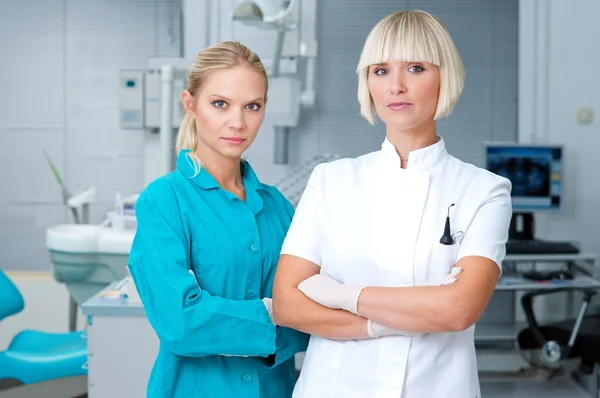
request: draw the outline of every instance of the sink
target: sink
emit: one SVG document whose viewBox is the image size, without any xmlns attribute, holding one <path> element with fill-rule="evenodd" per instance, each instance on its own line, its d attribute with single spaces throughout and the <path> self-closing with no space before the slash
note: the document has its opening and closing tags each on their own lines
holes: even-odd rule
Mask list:
<svg viewBox="0 0 600 398">
<path fill-rule="evenodd" d="M 46 239 L 47 247 L 52 250 L 64 252 L 83 253 L 95 253 L 97 250 L 97 237 L 101 229 L 100 226 L 93 225 L 71 224 L 63 224 L 51 227 L 47 231 L 47 235 Z"/>
<path fill-rule="evenodd" d="M 46 244 L 49 251 L 55 280 L 65 284 L 75 302 L 80 305 L 111 283 L 127 276 L 127 261 L 135 233 L 135 229 L 115 229 L 98 225 L 62 224 L 48 228 L 46 235 Z"/>
</svg>

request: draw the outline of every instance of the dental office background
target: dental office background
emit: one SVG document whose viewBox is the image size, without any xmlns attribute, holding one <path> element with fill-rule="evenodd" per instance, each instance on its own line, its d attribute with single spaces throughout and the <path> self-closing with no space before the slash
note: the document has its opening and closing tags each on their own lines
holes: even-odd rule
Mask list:
<svg viewBox="0 0 600 398">
<path fill-rule="evenodd" d="M 438 132 L 445 138 L 450 154 L 483 167 L 483 141 L 510 141 L 563 144 L 565 148 L 565 205 L 562 213 L 538 216 L 537 234 L 540 238 L 580 241 L 584 251 L 600 252 L 600 187 L 598 183 L 600 130 L 594 116 L 600 109 L 600 87 L 597 70 L 600 60 L 595 39 L 600 37 L 600 2 L 596 0 L 327 0 L 318 2 L 317 22 L 318 54 L 315 60 L 315 105 L 301 112 L 298 127 L 290 129 L 287 164 L 274 164 L 275 139 L 272 121 L 267 117 L 247 157 L 264 183 L 276 183 L 303 160 L 326 153 L 352 157 L 379 149 L 384 136 L 383 123 L 372 127 L 358 115 L 355 68 L 364 40 L 374 24 L 384 16 L 400 9 L 423 9 L 439 16 L 447 24 L 466 65 L 467 87 L 451 118 L 439 122 Z M 181 57 L 181 1 L 172 0 L 0 0 L 0 85 L 2 92 L 0 99 L 0 265 L 17 284 L 26 299 L 26 311 L 3 322 L 0 334 L 0 349 L 4 348 L 16 331 L 31 328 L 64 332 L 68 327 L 68 292 L 53 280 L 44 232 L 52 225 L 73 222 L 61 199 L 61 192 L 43 156 L 46 149 L 69 188 L 93 184 L 98 188 L 98 203 L 92 205 L 91 223 L 100 223 L 112 207 L 117 191 L 125 195 L 144 189 L 145 145 L 149 131 L 121 128 L 119 97 L 121 70 L 146 68 L 148 57 Z M 196 53 L 205 45 L 228 39 L 238 40 L 255 50 L 268 65 L 275 43 L 275 33 L 233 22 L 230 14 L 237 0 L 205 1 L 209 18 L 198 16 L 196 29 L 201 37 Z"/>
</svg>

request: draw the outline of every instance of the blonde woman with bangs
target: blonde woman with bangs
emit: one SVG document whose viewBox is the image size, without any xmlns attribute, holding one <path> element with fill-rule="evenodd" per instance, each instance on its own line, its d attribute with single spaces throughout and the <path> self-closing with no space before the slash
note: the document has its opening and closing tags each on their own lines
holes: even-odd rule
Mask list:
<svg viewBox="0 0 600 398">
<path fill-rule="evenodd" d="M 238 42 L 227 41 L 206 48 L 196 56 L 188 72 L 187 86 L 181 95 L 186 114 L 178 134 L 176 170 L 151 182 L 136 202 L 137 230 L 129 258 L 129 267 L 149 321 L 160 341 L 160 349 L 149 380 L 146 396 L 150 398 L 285 398 L 291 396 L 296 376 L 294 354 L 306 349 L 309 336 L 296 330 L 277 326 L 272 319 L 272 285 L 280 249 L 293 215 L 293 207 L 275 187 L 261 183 L 248 162 L 241 159 L 242 154 L 253 142 L 263 120 L 267 97 L 267 76 L 262 62 L 254 52 Z"/>
<path fill-rule="evenodd" d="M 444 141 L 436 129 L 436 120 L 450 115 L 463 90 L 464 72 L 460 56 L 447 30 L 439 19 L 423 11 L 403 11 L 389 15 L 376 25 L 367 38 L 358 66 L 358 99 L 363 117 L 373 125 L 379 118 L 386 126 L 386 137 L 380 150 L 354 159 L 344 159 L 316 167 L 299 204 L 284 244 L 275 279 L 273 303 L 276 323 L 312 334 L 294 396 L 298 398 L 430 398 L 480 397 L 474 342 L 474 326 L 490 299 L 501 271 L 511 214 L 510 181 L 462 161 L 447 153 Z"/>
</svg>

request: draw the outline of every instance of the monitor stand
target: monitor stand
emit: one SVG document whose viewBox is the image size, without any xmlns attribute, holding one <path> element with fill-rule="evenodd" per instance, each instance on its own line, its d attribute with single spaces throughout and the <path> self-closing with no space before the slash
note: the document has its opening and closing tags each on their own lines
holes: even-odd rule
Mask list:
<svg viewBox="0 0 600 398">
<path fill-rule="evenodd" d="M 509 238 L 506 247 L 508 254 L 574 254 L 579 253 L 579 248 L 570 242 L 550 241 L 544 241 L 535 239 L 534 232 L 534 216 L 530 213 L 513 213 L 510 224 L 509 231 Z"/>
<path fill-rule="evenodd" d="M 513 213 L 510 223 L 509 232 L 509 240 L 514 241 L 534 241 L 534 217 L 532 213 Z"/>
</svg>

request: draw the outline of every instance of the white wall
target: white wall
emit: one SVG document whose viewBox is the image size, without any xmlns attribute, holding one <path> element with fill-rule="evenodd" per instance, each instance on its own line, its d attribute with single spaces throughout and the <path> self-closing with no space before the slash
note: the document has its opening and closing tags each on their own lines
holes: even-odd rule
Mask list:
<svg viewBox="0 0 600 398">
<path fill-rule="evenodd" d="M 600 87 L 598 67 L 600 63 L 597 41 L 600 36 L 600 25 L 597 20 L 600 10 L 600 2 L 596 0 L 520 0 L 520 16 L 519 141 L 524 142 L 545 142 L 565 145 L 565 208 L 560 214 L 537 216 L 539 238 L 580 241 L 584 250 L 600 253 L 600 173 L 599 151 L 600 143 Z M 593 124 L 582 125 L 577 123 L 576 115 L 580 108 L 591 108 L 596 112 Z"/>
<path fill-rule="evenodd" d="M 143 134 L 137 131 L 121 131 L 118 121 L 118 100 L 119 68 L 144 68 L 148 56 L 173 56 L 179 54 L 179 0 L 113 1 L 91 0 L 24 0 L 15 2 L 3 1 L 0 7 L 0 51 L 2 55 L 0 66 L 0 187 L 0 269 L 49 270 L 49 261 L 45 243 L 46 227 L 64 222 L 72 222 L 61 203 L 61 192 L 44 160 L 43 149 L 47 150 L 69 187 L 73 189 L 85 184 L 96 184 L 99 190 L 99 203 L 93 207 L 93 222 L 100 222 L 103 214 L 112 204 L 116 192 L 129 193 L 141 188 L 143 181 Z"/>
</svg>

